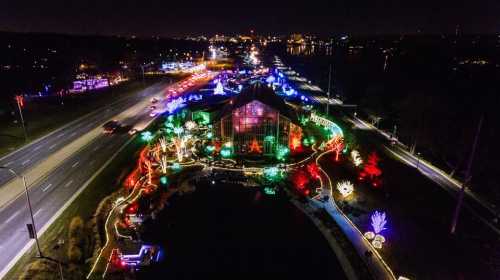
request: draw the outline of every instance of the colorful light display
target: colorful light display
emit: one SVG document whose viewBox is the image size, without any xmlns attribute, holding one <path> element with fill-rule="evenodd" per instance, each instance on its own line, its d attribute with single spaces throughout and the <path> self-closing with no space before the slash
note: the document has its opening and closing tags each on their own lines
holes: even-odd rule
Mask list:
<svg viewBox="0 0 500 280">
<path fill-rule="evenodd" d="M 280 161 L 285 161 L 287 156 L 289 155 L 290 151 L 288 148 L 282 145 L 278 145 L 277 149 L 276 150 L 276 159 L 278 159 Z"/>
<path fill-rule="evenodd" d="M 328 141 L 327 146 L 328 149 L 335 151 L 336 155 L 335 156 L 335 161 L 339 161 L 339 156 L 341 152 L 342 152 L 344 148 L 344 144 L 343 139 L 341 136 L 337 135 L 330 140 Z"/>
<path fill-rule="evenodd" d="M 387 228 L 384 226 L 387 224 L 386 215 L 386 213 L 384 212 L 375 211 L 371 216 L 371 224 L 373 231 L 369 231 L 364 234 L 365 238 L 369 239 L 367 240 L 372 240 L 372 244 L 374 248 L 379 249 L 381 249 L 383 244 L 386 240 L 384 236 L 380 233 Z"/>
<path fill-rule="evenodd" d="M 195 129 L 197 126 L 197 124 L 193 121 L 187 121 L 185 124 L 186 129 L 190 131 L 191 130 Z"/>
<path fill-rule="evenodd" d="M 326 118 L 320 116 L 314 113 L 311 113 L 310 120 L 311 121 L 317 125 L 323 126 L 324 127 L 329 131 L 331 139 L 338 136 L 343 138 L 344 136 L 342 129 L 335 123 L 332 121 Z"/>
<path fill-rule="evenodd" d="M 290 139 L 289 143 L 290 149 L 292 152 L 301 152 L 302 150 L 302 131 L 299 127 L 295 126 L 294 127 L 290 133 Z"/>
<path fill-rule="evenodd" d="M 307 170 L 311 177 L 315 179 L 320 179 L 320 173 L 318 165 L 314 162 L 312 162 L 307 165 Z"/>
<path fill-rule="evenodd" d="M 141 133 L 141 138 L 142 140 L 147 142 L 151 141 L 154 137 L 152 133 L 149 131 L 145 131 Z"/>
<path fill-rule="evenodd" d="M 371 225 L 373 229 L 373 231 L 376 235 L 381 233 L 381 232 L 387 228 L 385 226 L 387 222 L 386 219 L 386 213 L 384 212 L 375 211 L 371 216 Z"/>
<path fill-rule="evenodd" d="M 276 80 L 274 76 L 272 75 L 271 75 L 267 77 L 266 80 L 267 83 L 270 84 L 274 83 L 275 79 Z"/>
<path fill-rule="evenodd" d="M 167 168 L 168 164 L 166 155 L 162 155 L 164 156 L 161 156 L 159 164 L 160 164 L 161 171 L 164 175 L 167 171 Z"/>
<path fill-rule="evenodd" d="M 205 149 L 207 153 L 211 154 L 212 153 L 215 151 L 215 146 L 211 145 L 207 145 Z"/>
<path fill-rule="evenodd" d="M 220 153 L 223 158 L 228 158 L 232 156 L 233 152 L 233 148 L 231 143 L 229 142 L 228 142 L 224 144 L 220 151 Z"/>
<path fill-rule="evenodd" d="M 302 170 L 298 170 L 293 174 L 292 179 L 293 183 L 294 181 L 295 186 L 298 190 L 303 191 L 308 183 L 310 182 L 309 177 L 305 171 Z"/>
<path fill-rule="evenodd" d="M 354 165 L 358 167 L 359 166 L 363 163 L 363 161 L 361 157 L 359 152 L 356 150 L 352 150 L 351 153 L 351 157 L 354 164 Z"/>
<path fill-rule="evenodd" d="M 342 181 L 337 184 L 337 190 L 341 193 L 343 197 L 347 197 L 352 194 L 354 190 L 354 186 L 351 182 L 347 181 Z"/>
<path fill-rule="evenodd" d="M 173 99 L 166 103 L 166 111 L 171 114 L 173 113 L 177 110 L 186 106 L 186 99 L 182 97 L 180 97 Z"/>
<path fill-rule="evenodd" d="M 382 170 L 378 167 L 379 158 L 377 154 L 373 151 L 368 157 L 367 161 L 364 165 L 364 168 L 360 175 L 361 180 L 362 178 L 363 180 L 365 176 L 369 176 L 369 179 L 373 180 L 380 176 L 382 174 Z M 379 184 L 375 181 L 374 182 L 376 188 Z"/>
<path fill-rule="evenodd" d="M 264 193 L 268 195 L 276 195 L 276 190 L 274 188 L 270 187 L 265 187 L 264 189 Z"/>
<path fill-rule="evenodd" d="M 172 164 L 171 169 L 175 171 L 179 171 L 183 168 L 182 167 L 177 161 L 176 163 Z"/>
<path fill-rule="evenodd" d="M 279 168 L 275 166 L 271 167 L 267 167 L 263 169 L 263 175 L 266 180 L 273 182 L 279 181 L 283 179 L 284 175 L 284 171 Z"/>
<path fill-rule="evenodd" d="M 162 176 L 161 178 L 160 176 L 160 184 L 165 187 L 168 185 L 168 178 L 166 176 Z"/>
<path fill-rule="evenodd" d="M 249 148 L 249 153 L 255 153 L 260 154 L 262 153 L 262 149 L 260 145 L 259 146 L 258 142 L 256 138 L 254 138 L 251 143 L 250 147 Z"/>
<path fill-rule="evenodd" d="M 267 135 L 269 136 L 265 136 L 264 139 L 265 142 L 274 143 L 275 141 L 275 137 L 271 135 Z"/>
<path fill-rule="evenodd" d="M 215 88 L 213 94 L 216 95 L 225 95 L 224 89 L 222 84 L 220 80 L 218 80 Z"/>
</svg>

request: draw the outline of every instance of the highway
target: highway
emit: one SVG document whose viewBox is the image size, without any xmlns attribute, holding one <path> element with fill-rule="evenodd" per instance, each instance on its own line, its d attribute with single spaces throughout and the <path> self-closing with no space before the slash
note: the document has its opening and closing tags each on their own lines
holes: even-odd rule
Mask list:
<svg viewBox="0 0 500 280">
<path fill-rule="evenodd" d="M 43 169 L 38 178 L 26 178 L 29 182 L 29 192 L 37 229 L 40 236 L 52 222 L 62 211 L 69 201 L 76 198 L 77 194 L 88 184 L 90 180 L 131 137 L 127 132 L 111 134 L 103 134 L 101 125 L 110 119 L 118 119 L 121 123 L 129 125 L 150 123 L 153 119 L 149 115 L 150 98 L 155 97 L 162 98 L 168 88 L 165 83 L 158 83 L 130 97 L 124 98 L 95 111 L 4 157 L 0 161 L 0 166 L 5 165 L 19 173 L 28 176 L 39 169 Z M 33 245 L 33 240 L 29 240 L 26 227 L 30 220 L 22 187 L 21 181 L 13 178 L 7 170 L 0 170 L 2 186 L 0 190 L 2 197 L 9 196 L 13 198 L 0 205 L 0 249 L 2 253 L 0 257 L 0 278 L 4 276 L 15 262 Z M 9 185 L 16 185 L 16 193 L 10 193 Z M 48 172 L 40 166 L 46 166 L 48 161 L 51 168 Z"/>
<path fill-rule="evenodd" d="M 0 159 L 0 166 L 4 165 L 27 177 L 35 223 L 40 236 L 60 214 L 78 195 L 98 172 L 106 166 L 112 158 L 132 137 L 125 131 L 120 133 L 108 134 L 103 133 L 102 124 L 111 119 L 117 119 L 121 123 L 130 126 L 138 125 L 144 126 L 155 120 L 150 115 L 151 98 L 155 97 L 162 101 L 156 104 L 158 112 L 165 111 L 165 102 L 162 102 L 171 88 L 179 89 L 181 82 L 174 84 L 158 83 L 139 92 L 133 96 L 121 99 L 103 108 L 99 109 Z M 0 170 L 1 177 L 0 198 L 0 248 L 0 278 L 4 277 L 7 272 L 26 251 L 34 244 L 33 240 L 29 240 L 26 225 L 31 222 L 21 181 L 13 178 L 7 170 Z M 198 87 L 211 79 L 214 75 L 210 75 L 194 81 L 191 86 L 182 88 L 183 92 Z"/>
<path fill-rule="evenodd" d="M 0 166 L 9 167 L 19 173 L 23 173 L 35 166 L 41 161 L 64 146 L 90 131 L 107 120 L 128 108 L 139 101 L 159 91 L 160 89 L 165 87 L 165 83 L 159 83 L 138 92 L 132 96 L 126 97 L 104 107 L 98 109 L 74 121 L 69 123 L 45 136 L 5 156 L 0 159 Z M 14 176 L 9 172 L 0 172 L 0 187 L 13 179 Z"/>
</svg>

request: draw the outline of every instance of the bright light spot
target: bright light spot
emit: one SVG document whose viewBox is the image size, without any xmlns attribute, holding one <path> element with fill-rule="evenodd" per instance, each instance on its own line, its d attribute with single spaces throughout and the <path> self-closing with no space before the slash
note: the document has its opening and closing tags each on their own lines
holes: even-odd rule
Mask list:
<svg viewBox="0 0 500 280">
<path fill-rule="evenodd" d="M 381 212 L 375 211 L 371 216 L 371 225 L 373 229 L 374 233 L 378 235 L 381 232 L 386 229 L 385 226 L 387 222 L 386 218 L 386 214 L 385 212 Z"/>
<path fill-rule="evenodd" d="M 351 153 L 351 157 L 355 166 L 360 166 L 363 162 L 362 158 L 360 157 L 360 153 L 356 150 L 352 150 Z"/>
<path fill-rule="evenodd" d="M 348 181 L 342 181 L 337 184 L 337 188 L 340 193 L 341 193 L 343 197 L 346 197 L 352 194 L 354 189 L 354 187 L 352 183 Z"/>
<path fill-rule="evenodd" d="M 365 233 L 364 236 L 366 238 L 369 240 L 371 240 L 375 237 L 375 233 L 371 231 L 369 231 Z"/>
<path fill-rule="evenodd" d="M 153 138 L 153 134 L 149 131 L 145 131 L 141 133 L 141 139 L 144 141 L 148 142 L 152 140 Z"/>
</svg>

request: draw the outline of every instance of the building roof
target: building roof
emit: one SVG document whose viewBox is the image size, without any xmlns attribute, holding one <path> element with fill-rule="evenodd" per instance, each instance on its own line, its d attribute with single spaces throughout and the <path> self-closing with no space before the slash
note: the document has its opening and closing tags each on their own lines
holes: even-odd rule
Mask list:
<svg viewBox="0 0 500 280">
<path fill-rule="evenodd" d="M 221 110 L 219 114 L 215 117 L 215 121 L 229 114 L 231 114 L 234 109 L 239 108 L 252 101 L 256 100 L 273 108 L 279 112 L 281 116 L 282 115 L 290 119 L 293 123 L 298 123 L 298 118 L 296 112 L 289 107 L 284 101 L 281 97 L 277 95 L 272 88 L 260 82 L 258 82 L 244 88 L 239 94 L 231 99 L 232 102 L 228 102 Z"/>
</svg>

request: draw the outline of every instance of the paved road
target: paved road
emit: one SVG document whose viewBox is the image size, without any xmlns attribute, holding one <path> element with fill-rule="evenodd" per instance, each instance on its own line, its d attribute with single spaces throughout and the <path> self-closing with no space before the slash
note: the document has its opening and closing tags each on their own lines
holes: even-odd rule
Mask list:
<svg viewBox="0 0 500 280">
<path fill-rule="evenodd" d="M 129 97 L 123 98 L 109 105 L 99 109 L 60 128 L 46 136 L 39 139 L 5 156 L 0 159 L 0 166 L 5 166 L 13 169 L 19 173 L 23 173 L 36 165 L 41 161 L 71 142 L 93 129 L 115 115 L 123 111 L 139 101 L 157 92 L 167 84 L 164 83 L 158 83 Z M 0 187 L 14 178 L 10 172 L 0 172 Z"/>
<path fill-rule="evenodd" d="M 455 197 L 462 186 L 461 182 L 451 177 L 443 171 L 422 159 L 420 159 L 415 155 L 407 151 L 402 143 L 398 142 L 394 145 L 383 145 L 388 152 L 406 164 L 416 168 L 423 174 L 440 186 L 451 195 Z M 493 220 L 500 215 L 494 205 L 488 202 L 466 189 L 466 193 L 463 206 L 500 236 L 500 226 Z M 390 133 L 385 132 L 358 118 L 348 118 L 358 129 L 372 130 L 377 132 L 389 140 L 391 137 Z"/>
<path fill-rule="evenodd" d="M 154 120 L 149 115 L 150 97 L 164 98 L 168 88 L 165 83 L 159 83 L 144 90 L 132 97 L 121 100 L 106 108 L 101 109 L 55 132 L 0 160 L 0 165 L 9 159 L 12 163 L 8 166 L 18 172 L 29 170 L 28 164 L 22 164 L 28 157 L 30 166 L 36 167 L 36 163 L 51 155 L 57 149 L 49 147 L 55 144 L 59 145 L 61 149 L 85 134 L 97 128 L 99 132 L 96 137 L 66 158 L 47 174 L 30 186 L 29 192 L 36 224 L 38 230 L 48 227 L 51 221 L 63 207 L 84 185 L 131 137 L 127 132 L 108 135 L 100 133 L 100 127 L 102 123 L 115 116 L 120 115 L 120 122 L 129 125 L 146 124 Z M 0 278 L 4 276 L 10 267 L 32 244 L 28 238 L 26 224 L 30 222 L 29 213 L 26 207 L 25 195 L 21 195 L 0 208 L 0 252 Z M 163 111 L 164 102 L 158 102 L 158 111 Z M 197 81 L 192 89 L 209 80 Z M 63 132 L 70 139 L 60 136 Z M 1 177 L 5 180 L 9 180 L 9 177 Z M 26 158 L 18 159 L 15 155 Z"/>
<path fill-rule="evenodd" d="M 130 135 L 126 133 L 109 135 L 101 134 L 94 139 L 88 144 L 67 158 L 40 180 L 30 187 L 29 191 L 33 209 L 36 225 L 39 230 L 48 224 L 50 220 L 62 207 L 112 155 L 130 139 Z M 23 172 L 52 153 L 56 148 L 49 148 L 55 144 L 60 148 L 91 130 L 100 126 L 103 122 L 140 101 L 145 99 L 149 100 L 150 96 L 159 96 L 166 84 L 161 83 L 145 89 L 134 96 L 118 102 L 111 108 L 103 108 L 76 122 L 12 154 L 5 157 L 1 162 L 13 162 L 8 166 L 19 172 Z M 26 224 L 30 222 L 25 196 L 21 195 L 0 209 L 0 252 L 0 278 L 7 272 L 5 268 L 10 267 L 19 255 L 25 250 L 29 243 Z M 130 125 L 150 121 L 149 113 L 146 105 L 139 113 L 121 121 Z M 1 180 L 10 180 L 3 170 Z M 30 158 L 29 164 L 21 164 Z M 67 137 L 59 137 L 62 133 Z"/>
</svg>

